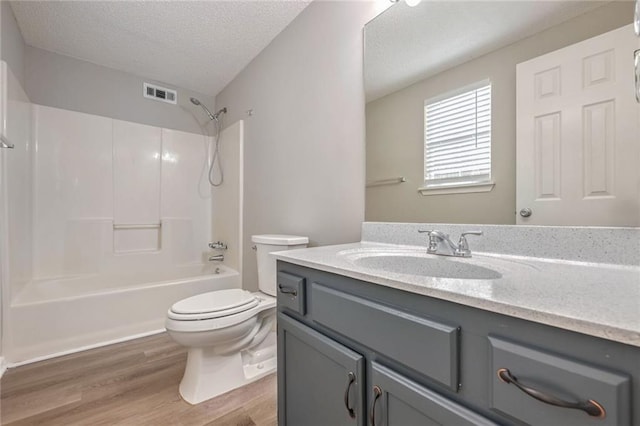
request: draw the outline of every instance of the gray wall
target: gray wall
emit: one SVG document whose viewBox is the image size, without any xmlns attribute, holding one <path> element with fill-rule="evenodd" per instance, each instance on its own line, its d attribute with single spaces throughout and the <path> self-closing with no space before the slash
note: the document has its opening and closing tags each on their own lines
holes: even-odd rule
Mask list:
<svg viewBox="0 0 640 426">
<path fill-rule="evenodd" d="M 25 54 L 25 89 L 33 103 L 145 124 L 197 133 L 202 132 L 199 123 L 205 123 L 206 118 L 202 110 L 189 102 L 190 97 L 198 97 L 209 109 L 214 110 L 214 101 L 213 97 L 180 88 L 169 84 L 148 79 L 131 74 L 29 46 L 27 46 Z M 178 105 L 151 100 L 143 97 L 143 82 L 155 83 L 178 91 Z M 213 131 L 210 125 L 207 130 Z"/>
<path fill-rule="evenodd" d="M 229 124 L 245 118 L 244 245 L 244 288 L 257 289 L 257 273 L 255 253 L 251 249 L 250 235 L 266 233 L 285 233 L 309 236 L 313 245 L 332 244 L 359 240 L 361 223 L 364 217 L 364 102 L 362 62 L 362 27 L 374 14 L 374 2 L 331 2 L 317 1 L 312 3 L 216 97 L 216 105 L 230 108 L 225 120 Z M 252 117 L 245 114 L 248 109 L 254 110 Z"/>
<path fill-rule="evenodd" d="M 367 104 L 366 111 L 367 157 L 367 178 L 371 180 L 405 175 L 409 181 L 401 184 L 366 188 L 366 221 L 515 224 L 516 162 L 516 64 L 632 22 L 633 2 L 615 2 L 529 38 L 459 66 Z M 423 196 L 417 190 L 423 183 L 423 114 L 424 100 L 429 98 L 490 77 L 492 84 L 492 174 L 496 184 L 493 191 L 485 193 L 435 195 Z"/>
<path fill-rule="evenodd" d="M 1 59 L 6 62 L 22 86 L 24 87 L 25 63 L 24 57 L 25 53 L 25 43 L 16 21 L 15 17 L 8 1 L 0 1 L 1 15 L 0 23 L 1 41 L 0 43 Z"/>
</svg>

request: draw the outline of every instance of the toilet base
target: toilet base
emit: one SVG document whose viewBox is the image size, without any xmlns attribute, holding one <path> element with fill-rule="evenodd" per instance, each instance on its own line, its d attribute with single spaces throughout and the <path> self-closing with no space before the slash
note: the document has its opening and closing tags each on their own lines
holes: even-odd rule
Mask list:
<svg viewBox="0 0 640 426">
<path fill-rule="evenodd" d="M 276 370 L 276 336 L 272 330 L 261 343 L 250 349 L 229 355 L 215 355 L 212 348 L 189 348 L 187 363 L 184 375 L 179 387 L 180 396 L 187 402 L 194 405 L 255 381 L 272 373 Z"/>
</svg>

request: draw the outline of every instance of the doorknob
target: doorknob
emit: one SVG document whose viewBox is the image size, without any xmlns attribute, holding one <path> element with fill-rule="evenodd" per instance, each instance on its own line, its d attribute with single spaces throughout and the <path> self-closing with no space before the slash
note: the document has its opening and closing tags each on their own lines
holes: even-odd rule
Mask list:
<svg viewBox="0 0 640 426">
<path fill-rule="evenodd" d="M 519 211 L 520 216 L 525 217 L 530 217 L 532 214 L 532 210 L 529 208 L 524 208 Z"/>
</svg>

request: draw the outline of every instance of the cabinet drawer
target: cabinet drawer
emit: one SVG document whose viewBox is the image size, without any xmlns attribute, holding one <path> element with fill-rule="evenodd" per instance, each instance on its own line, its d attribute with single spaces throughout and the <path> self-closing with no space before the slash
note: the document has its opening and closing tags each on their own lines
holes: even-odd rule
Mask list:
<svg viewBox="0 0 640 426">
<path fill-rule="evenodd" d="M 492 381 L 491 386 L 491 407 L 495 410 L 511 416 L 532 425 L 547 425 L 554 424 L 566 426 L 591 424 L 596 425 L 630 425 L 630 378 L 625 375 L 609 371 L 582 363 L 576 360 L 495 337 L 489 337 L 491 352 Z M 573 404 L 580 403 L 582 408 L 562 407 L 550 404 L 551 401 L 561 405 L 565 403 Z M 534 394 L 547 403 L 535 398 L 530 395 Z M 587 410 L 592 411 L 592 415 L 588 414 Z"/>
<path fill-rule="evenodd" d="M 286 310 L 302 315 L 306 315 L 305 292 L 305 278 L 285 272 L 278 272 L 277 277 L 277 304 L 279 310 Z"/>
<path fill-rule="evenodd" d="M 459 350 L 458 327 L 411 314 L 374 302 L 331 289 L 314 282 L 311 286 L 312 314 L 313 321 L 349 337 L 379 353 L 431 378 L 454 390 L 458 388 L 458 364 Z"/>
</svg>

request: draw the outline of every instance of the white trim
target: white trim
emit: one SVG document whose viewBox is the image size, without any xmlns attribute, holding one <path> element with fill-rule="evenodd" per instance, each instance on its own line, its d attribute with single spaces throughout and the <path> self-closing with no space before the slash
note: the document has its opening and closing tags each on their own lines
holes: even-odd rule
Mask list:
<svg viewBox="0 0 640 426">
<path fill-rule="evenodd" d="M 424 105 L 425 107 L 431 104 L 453 97 L 457 96 L 466 92 L 473 91 L 488 85 L 492 84 L 491 80 L 487 77 L 486 79 L 469 84 L 432 97 L 425 100 Z"/>
<path fill-rule="evenodd" d="M 7 365 L 4 357 L 0 357 L 0 380 L 3 376 L 3 375 L 7 369 Z"/>
<path fill-rule="evenodd" d="M 167 330 L 163 328 L 132 335 L 121 338 L 111 340 L 89 345 L 83 346 L 69 350 L 59 352 L 38 357 L 23 361 L 5 364 L 5 368 L 13 368 L 58 357 L 101 347 L 124 342 L 161 333 Z"/>
<path fill-rule="evenodd" d="M 424 196 L 449 194 L 470 193 L 490 192 L 495 187 L 495 182 L 491 181 L 492 182 L 474 183 L 466 184 L 462 185 L 434 187 L 421 187 L 417 190 Z"/>
</svg>

